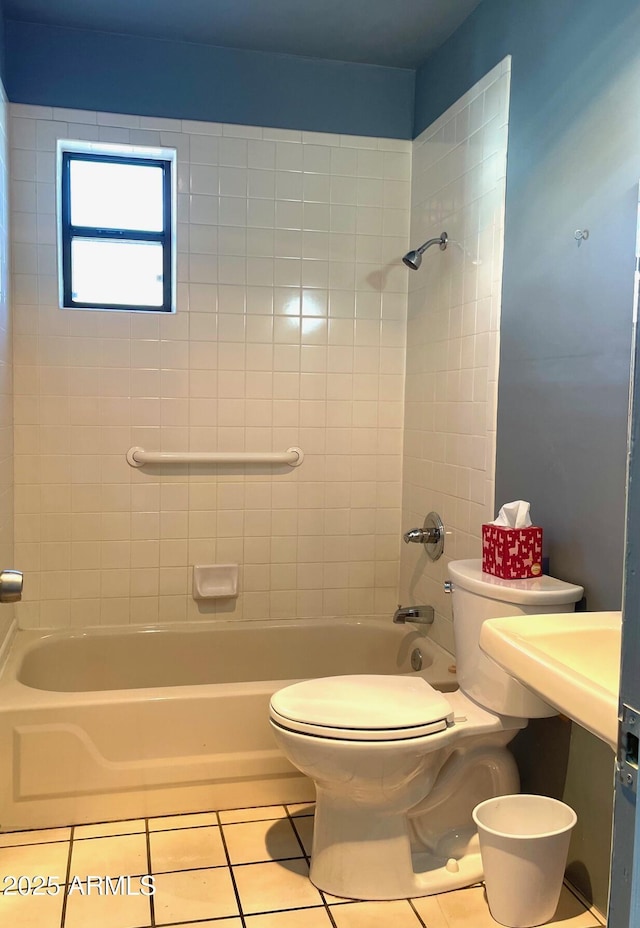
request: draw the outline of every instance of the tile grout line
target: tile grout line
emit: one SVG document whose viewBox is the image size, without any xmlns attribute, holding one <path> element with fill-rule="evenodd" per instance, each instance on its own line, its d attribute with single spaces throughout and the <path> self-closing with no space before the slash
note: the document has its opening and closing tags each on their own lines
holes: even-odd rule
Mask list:
<svg viewBox="0 0 640 928">
<path fill-rule="evenodd" d="M 190 926 L 194 925 L 197 926 L 202 925 L 206 927 L 217 922 L 223 922 L 232 918 L 237 918 L 240 916 L 216 916 L 212 918 L 205 917 L 204 919 L 200 919 L 167 923 L 162 924 L 161 928 L 182 928 L 182 926 Z"/>
<path fill-rule="evenodd" d="M 203 870 L 218 870 L 229 869 L 229 867 L 238 868 L 242 868 L 270 863 L 284 863 L 304 860 L 303 856 L 297 856 L 295 857 L 282 857 L 274 858 L 270 857 L 254 861 L 248 861 L 231 864 L 225 863 L 214 865 L 206 865 L 170 870 L 163 870 L 158 872 L 157 875 L 193 872 Z"/>
<path fill-rule="evenodd" d="M 66 918 L 68 899 L 68 886 L 71 873 L 71 864 L 74 842 L 75 826 L 71 826 L 69 840 L 69 849 L 67 863 L 67 867 L 65 875 L 63 891 L 63 898 L 61 914 L 60 928 L 64 928 Z"/>
<path fill-rule="evenodd" d="M 421 928 L 428 928 L 420 915 L 415 907 L 413 903 L 413 899 L 411 897 L 407 900 L 409 904 L 420 924 Z"/>
<path fill-rule="evenodd" d="M 146 816 L 144 820 L 145 826 L 145 839 L 147 859 L 147 872 L 150 876 L 153 872 L 152 867 L 151 851 L 149 825 L 149 820 Z M 154 894 L 149 895 L 150 915 L 150 924 L 151 928 L 155 928 L 156 923 L 155 918 L 155 913 Z"/>
<path fill-rule="evenodd" d="M 337 925 L 335 921 L 329 905 L 323 893 L 321 891 L 321 895 L 324 904 L 325 910 L 333 928 L 337 928 Z"/>
<path fill-rule="evenodd" d="M 289 821 L 292 827 L 297 840 L 303 853 L 308 866 L 310 867 L 310 857 L 307 853 L 301 838 L 295 825 L 295 817 L 311 817 L 315 818 L 315 803 L 314 806 L 314 816 L 293 816 L 290 814 L 288 806 L 285 803 L 285 810 Z M 320 895 L 325 910 L 333 928 L 338 928 L 332 914 L 328 903 L 323 892 L 319 890 Z"/>
<path fill-rule="evenodd" d="M 232 883 L 238 909 L 239 916 L 241 921 L 242 928 L 246 928 L 246 923 L 239 893 L 224 833 L 219 813 L 217 810 L 215 813 L 227 862 L 227 866 Z"/>
<path fill-rule="evenodd" d="M 307 853 L 301 838 L 295 826 L 294 817 L 290 814 L 288 809 L 285 804 L 285 809 L 287 818 L 289 822 L 292 827 L 294 834 L 302 852 L 305 859 L 308 865 L 310 864 L 310 857 Z"/>
</svg>

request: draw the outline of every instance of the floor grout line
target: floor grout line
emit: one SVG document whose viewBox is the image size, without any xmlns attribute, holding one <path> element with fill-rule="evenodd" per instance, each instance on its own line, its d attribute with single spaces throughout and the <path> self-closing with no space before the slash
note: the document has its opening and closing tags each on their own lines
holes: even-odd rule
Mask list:
<svg viewBox="0 0 640 928">
<path fill-rule="evenodd" d="M 215 812 L 226 858 L 228 868 L 232 883 L 242 927 L 242 928 L 246 928 L 246 923 L 241 902 L 241 900 L 234 873 L 230 855 L 228 849 L 227 844 L 222 825 L 219 812 Z"/>
<path fill-rule="evenodd" d="M 418 912 L 413 902 L 413 898 L 410 898 L 407 900 L 410 906 L 417 918 L 422 928 L 427 928 L 426 924 Z"/>
<path fill-rule="evenodd" d="M 292 817 L 287 808 L 287 818 L 292 828 L 294 833 L 303 855 L 308 865 L 310 862 L 310 857 L 307 853 L 302 840 L 295 825 L 294 818 Z"/>
<path fill-rule="evenodd" d="M 150 834 L 149 829 L 149 822 L 148 818 L 144 818 L 147 861 L 147 871 L 148 875 L 153 874 L 151 854 Z M 149 895 L 150 917 L 150 922 L 151 928 L 155 928 L 156 923 L 155 918 L 154 894 Z"/>
<path fill-rule="evenodd" d="M 202 925 L 207 926 L 211 923 L 219 922 L 227 920 L 231 918 L 239 918 L 239 916 L 231 916 L 226 915 L 222 916 L 218 916 L 208 917 L 204 919 L 191 919 L 178 921 L 176 922 L 164 923 L 156 928 L 181 928 L 181 926 Z"/>
<path fill-rule="evenodd" d="M 74 842 L 74 835 L 75 829 L 72 825 L 68 841 L 69 847 L 67 861 L 67 867 L 64 882 L 64 887 L 62 888 L 63 896 L 61 915 L 60 928 L 64 928 L 66 918 L 68 899 L 66 888 L 69 882 L 71 871 L 71 864 Z"/>
<path fill-rule="evenodd" d="M 333 928 L 337 928 L 337 925 L 332 914 L 331 909 L 324 896 L 322 896 L 324 904 L 325 910 Z"/>
<path fill-rule="evenodd" d="M 314 817 L 315 814 L 307 816 L 292 816 L 286 804 L 285 807 L 287 817 L 293 829 L 295 835 L 302 850 L 309 869 L 311 865 L 310 855 L 307 852 L 301 837 L 296 826 L 295 821 L 296 818 L 305 818 Z M 324 893 L 320 890 L 318 890 L 326 913 L 333 928 L 338 928 L 332 914 Z"/>
<path fill-rule="evenodd" d="M 297 840 L 304 855 L 305 860 L 309 869 L 311 865 L 310 856 L 307 852 L 301 837 L 296 826 L 295 821 L 296 818 L 303 818 L 314 817 L 312 816 L 292 816 L 287 807 L 285 806 L 287 817 L 292 827 Z M 328 904 L 323 892 L 318 890 L 325 910 L 333 928 L 338 928 L 332 915 Z"/>
</svg>

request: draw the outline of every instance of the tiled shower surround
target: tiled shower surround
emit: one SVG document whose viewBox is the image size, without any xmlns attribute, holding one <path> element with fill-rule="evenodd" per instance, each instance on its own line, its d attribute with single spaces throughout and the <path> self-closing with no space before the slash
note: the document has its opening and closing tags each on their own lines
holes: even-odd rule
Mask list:
<svg viewBox="0 0 640 928">
<path fill-rule="evenodd" d="M 413 143 L 409 142 L 11 105 L 15 459 L 15 564 L 26 573 L 25 596 L 17 611 L 23 627 L 168 622 L 225 615 L 239 618 L 390 615 L 400 597 L 402 603 L 431 602 L 438 612 L 433 636 L 452 649 L 450 613 L 441 585 L 447 559 L 479 555 L 479 524 L 492 516 L 500 297 L 510 62 L 506 58 Z M 178 312 L 174 316 L 58 309 L 55 231 L 55 150 L 57 138 L 175 147 L 178 152 Z M 126 463 L 125 453 L 134 444 L 149 450 L 280 450 L 299 445 L 306 454 L 302 467 L 132 468 Z M 239 599 L 198 604 L 191 597 L 192 564 L 239 563 Z M 447 524 L 446 557 L 432 565 L 418 545 L 401 546 L 400 532 L 417 525 L 435 508 Z M 429 249 L 418 272 L 403 268 L 401 254 L 445 230 L 449 236 L 448 250 Z"/>
<path fill-rule="evenodd" d="M 407 274 L 399 259 L 408 246 L 411 144 L 406 142 L 14 105 L 11 109 L 13 282 L 15 389 L 15 565 L 25 571 L 25 596 L 17 611 L 23 627 L 170 622 L 219 614 L 242 618 L 390 614 L 396 604 L 399 555 Z M 179 161 L 178 312 L 174 315 L 59 310 L 57 303 L 55 224 L 55 150 L 57 138 L 176 147 Z M 280 450 L 299 445 L 307 455 L 300 468 L 131 469 L 124 456 L 132 444 L 151 450 Z M 239 563 L 240 597 L 202 606 L 191 599 L 191 564 Z"/>
<path fill-rule="evenodd" d="M 409 274 L 402 519 L 403 530 L 422 525 L 426 512 L 438 510 L 447 528 L 444 557 L 431 562 L 420 545 L 402 546 L 400 596 L 403 603 L 431 603 L 437 611 L 432 636 L 452 652 L 453 644 L 450 603 L 443 590 L 447 561 L 481 555 L 480 524 L 494 517 L 494 488 L 498 369 L 510 67 L 508 56 L 482 79 L 414 141 L 411 202 L 411 248 L 416 248 L 426 239 L 448 232 L 449 244 L 443 253 L 434 246 L 425 252 L 421 269 Z"/>
</svg>

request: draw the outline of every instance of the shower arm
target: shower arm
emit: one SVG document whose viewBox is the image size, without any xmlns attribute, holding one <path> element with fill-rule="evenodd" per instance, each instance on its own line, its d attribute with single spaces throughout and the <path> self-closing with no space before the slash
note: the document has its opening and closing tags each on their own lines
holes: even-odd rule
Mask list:
<svg viewBox="0 0 640 928">
<path fill-rule="evenodd" d="M 422 245 L 416 250 L 418 254 L 423 254 L 427 249 L 433 245 L 438 244 L 441 250 L 445 250 L 447 245 L 448 239 L 447 233 L 442 233 L 440 237 L 433 238 L 429 240 Z"/>
</svg>

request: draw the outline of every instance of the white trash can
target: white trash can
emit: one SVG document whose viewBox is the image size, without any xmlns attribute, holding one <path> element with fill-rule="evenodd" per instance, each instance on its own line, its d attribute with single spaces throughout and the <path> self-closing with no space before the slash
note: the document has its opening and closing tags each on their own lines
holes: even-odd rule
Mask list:
<svg viewBox="0 0 640 928">
<path fill-rule="evenodd" d="M 478 830 L 488 903 L 493 919 L 510 928 L 532 928 L 543 924 L 554 916 L 561 891 L 571 832 L 577 820 L 576 813 L 564 803 L 544 796 L 520 794 L 492 798 L 477 805 L 472 814 Z"/>
</svg>

